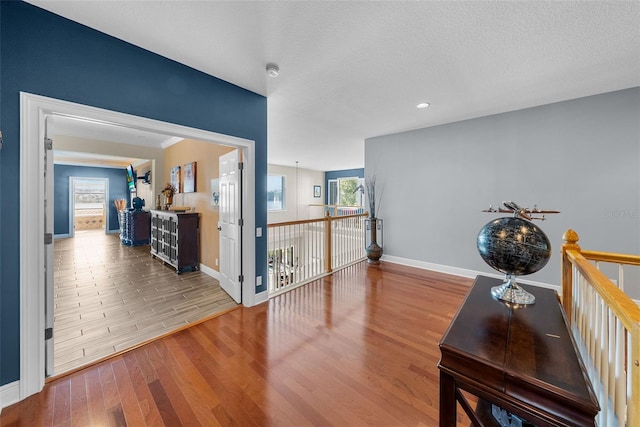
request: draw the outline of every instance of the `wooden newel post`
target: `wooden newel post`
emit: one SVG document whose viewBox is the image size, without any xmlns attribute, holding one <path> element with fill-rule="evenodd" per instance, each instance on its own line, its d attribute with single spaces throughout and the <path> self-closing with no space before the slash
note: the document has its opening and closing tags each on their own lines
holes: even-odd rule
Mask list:
<svg viewBox="0 0 640 427">
<path fill-rule="evenodd" d="M 327 212 L 324 219 L 325 221 L 325 249 L 324 253 L 325 257 L 325 269 L 327 273 L 332 272 L 332 220 L 331 216 L 329 212 Z"/>
<path fill-rule="evenodd" d="M 563 234 L 562 257 L 561 261 L 562 277 L 562 304 L 567 317 L 567 321 L 571 324 L 572 313 L 571 303 L 572 305 L 573 269 L 572 264 L 568 258 L 567 251 L 580 251 L 580 246 L 576 243 L 580 240 L 578 235 L 573 229 L 569 229 Z"/>
</svg>

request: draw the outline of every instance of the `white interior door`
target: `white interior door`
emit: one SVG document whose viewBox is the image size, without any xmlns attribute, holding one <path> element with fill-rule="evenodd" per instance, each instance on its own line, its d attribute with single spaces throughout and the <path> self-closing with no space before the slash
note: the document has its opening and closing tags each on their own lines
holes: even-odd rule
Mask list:
<svg viewBox="0 0 640 427">
<path fill-rule="evenodd" d="M 220 285 L 236 302 L 241 303 L 242 288 L 241 239 L 241 200 L 240 151 L 236 150 L 219 157 L 220 183 L 219 226 L 220 236 Z"/>
<path fill-rule="evenodd" d="M 53 297 L 54 293 L 53 272 L 53 237 L 54 233 L 53 224 L 54 211 L 53 207 L 54 201 L 53 193 L 54 185 L 53 180 L 54 176 L 53 163 L 53 141 L 47 137 L 47 122 L 49 118 L 45 118 L 44 165 L 44 223 L 45 241 L 44 257 L 45 263 L 44 267 L 45 305 L 45 375 L 50 376 L 54 374 L 54 341 L 53 337 L 54 307 Z"/>
</svg>

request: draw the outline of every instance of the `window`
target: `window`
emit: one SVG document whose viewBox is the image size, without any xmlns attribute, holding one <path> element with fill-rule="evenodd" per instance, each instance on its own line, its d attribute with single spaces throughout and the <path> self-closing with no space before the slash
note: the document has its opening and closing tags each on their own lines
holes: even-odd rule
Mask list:
<svg viewBox="0 0 640 427">
<path fill-rule="evenodd" d="M 364 212 L 364 178 L 350 177 L 348 178 L 342 178 L 332 179 L 328 181 L 328 203 L 329 207 L 327 208 L 332 216 L 337 215 L 347 215 Z M 334 204 L 339 206 L 337 210 L 332 207 Z"/>
<path fill-rule="evenodd" d="M 339 178 L 327 181 L 329 185 L 328 196 L 328 205 L 351 206 L 364 206 L 364 179 L 355 177 L 351 177 L 349 178 Z"/>
<path fill-rule="evenodd" d="M 267 205 L 268 211 L 272 211 L 285 210 L 285 177 L 281 175 L 269 175 L 267 181 Z"/>
</svg>

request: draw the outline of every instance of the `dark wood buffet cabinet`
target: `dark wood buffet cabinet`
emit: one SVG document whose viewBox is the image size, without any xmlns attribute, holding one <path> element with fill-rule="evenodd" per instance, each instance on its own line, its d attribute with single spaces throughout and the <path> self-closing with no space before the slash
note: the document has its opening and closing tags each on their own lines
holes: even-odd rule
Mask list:
<svg viewBox="0 0 640 427">
<path fill-rule="evenodd" d="M 169 211 L 151 210 L 151 255 L 158 258 L 174 267 L 178 274 L 187 271 L 193 271 L 199 269 L 199 213 L 180 213 Z"/>
<path fill-rule="evenodd" d="M 441 359 L 438 365 L 440 372 L 440 427 L 455 427 L 458 402 L 476 426 L 500 426 L 491 413 L 494 408 L 516 416 L 524 425 L 547 426 L 593 426 L 599 407 L 578 352 L 556 292 L 550 289 L 527 285 L 527 290 L 536 296 L 534 305 L 515 308 L 492 298 L 490 288 L 503 283 L 500 279 L 478 276 L 440 343 Z M 479 403 L 474 410 L 462 391 L 475 395 Z"/>
</svg>

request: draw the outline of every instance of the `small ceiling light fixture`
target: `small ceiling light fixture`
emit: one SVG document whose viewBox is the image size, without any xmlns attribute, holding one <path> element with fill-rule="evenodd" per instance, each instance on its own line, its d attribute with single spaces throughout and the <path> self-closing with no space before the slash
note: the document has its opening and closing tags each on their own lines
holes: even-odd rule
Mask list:
<svg viewBox="0 0 640 427">
<path fill-rule="evenodd" d="M 279 72 L 279 67 L 277 64 L 273 63 L 268 63 L 266 66 L 266 71 L 269 76 L 274 78 L 278 76 Z"/>
<path fill-rule="evenodd" d="M 422 109 L 426 108 L 430 106 L 430 103 L 426 102 L 421 102 L 423 103 L 419 103 L 417 106 L 418 109 Z"/>
</svg>

